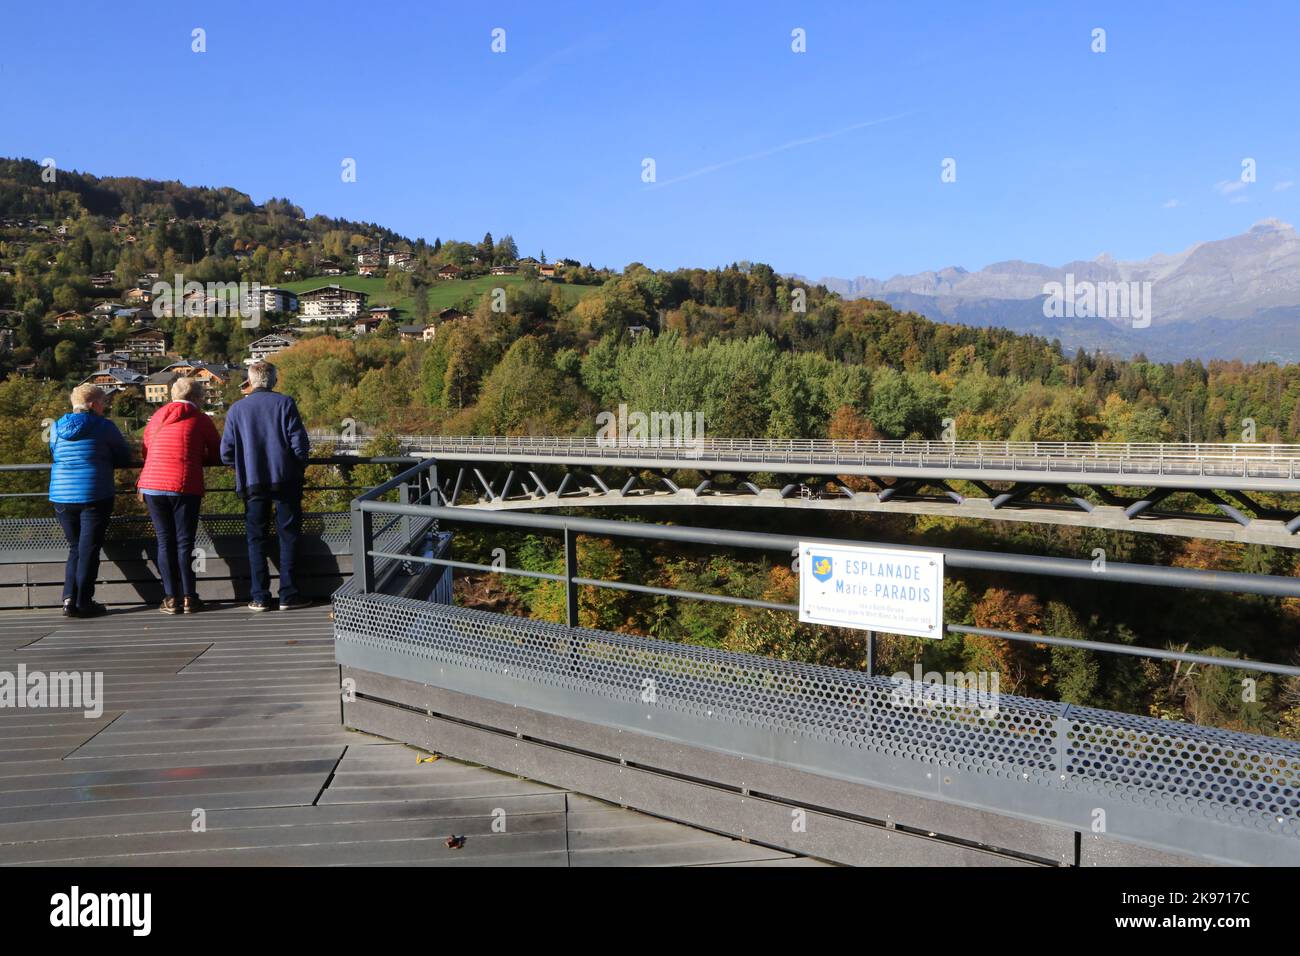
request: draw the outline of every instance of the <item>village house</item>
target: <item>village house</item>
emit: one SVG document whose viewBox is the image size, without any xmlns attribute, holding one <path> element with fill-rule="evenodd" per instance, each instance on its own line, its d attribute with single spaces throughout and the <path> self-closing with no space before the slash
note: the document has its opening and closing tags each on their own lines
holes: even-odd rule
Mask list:
<svg viewBox="0 0 1300 956">
<path fill-rule="evenodd" d="M 144 383 L 144 399 L 151 404 L 163 404 L 170 401 L 171 386 L 181 376 L 174 372 L 163 370 L 147 377 Z"/>
<path fill-rule="evenodd" d="M 437 317 L 440 322 L 452 321 L 467 318 L 467 314 L 455 308 L 450 307 L 440 311 Z"/>
<path fill-rule="evenodd" d="M 133 354 L 124 350 L 116 350 L 109 352 L 101 351 L 96 354 L 96 371 L 106 371 L 112 368 L 125 368 L 143 374 L 147 374 L 149 365 L 147 356 Z"/>
<path fill-rule="evenodd" d="M 459 277 L 462 271 L 459 266 L 449 262 L 438 270 L 437 275 L 438 279 L 455 279 Z"/>
<path fill-rule="evenodd" d="M 90 280 L 92 287 L 98 289 L 105 289 L 114 287 L 117 283 L 113 272 L 106 272 L 92 276 Z"/>
<path fill-rule="evenodd" d="M 264 360 L 270 356 L 285 350 L 293 346 L 296 341 L 292 335 L 272 333 L 262 337 L 253 342 L 248 346 L 249 358 L 245 359 L 245 365 Z"/>
<path fill-rule="evenodd" d="M 554 278 L 558 273 L 558 267 L 554 264 L 540 264 L 537 268 L 539 278 L 546 279 Z"/>
<path fill-rule="evenodd" d="M 79 384 L 84 385 L 89 384 L 94 385 L 111 394 L 126 391 L 141 391 L 146 377 L 139 373 L 126 368 L 110 368 L 94 373 Z"/>
<path fill-rule="evenodd" d="M 357 319 L 353 326 L 354 335 L 365 335 L 376 331 L 383 320 L 368 314 Z"/>
<path fill-rule="evenodd" d="M 314 289 L 300 294 L 300 321 L 304 323 L 327 322 L 349 319 L 353 319 L 362 313 L 367 297 L 366 293 L 343 288 L 335 284 Z"/>
<path fill-rule="evenodd" d="M 356 259 L 358 275 L 371 276 L 378 274 L 381 267 L 381 253 L 377 250 L 368 250 L 357 254 Z"/>
<path fill-rule="evenodd" d="M 125 337 L 125 349 L 134 356 L 161 356 L 166 354 L 166 338 L 162 331 L 155 329 L 141 329 L 128 333 Z"/>
<path fill-rule="evenodd" d="M 79 328 L 84 327 L 86 320 L 86 316 L 74 310 L 69 310 L 56 315 L 53 320 L 53 324 L 56 329 L 73 328 Z"/>
<path fill-rule="evenodd" d="M 396 268 L 408 272 L 413 270 L 416 265 L 416 260 L 414 254 L 410 252 L 390 252 L 387 256 L 387 263 L 389 267 Z"/>
<path fill-rule="evenodd" d="M 229 365 L 182 359 L 167 366 L 151 378 L 159 379 L 154 384 L 160 384 L 162 380 L 158 376 L 169 374 L 174 377 L 191 377 L 203 385 L 201 404 L 207 407 L 222 405 L 224 388 L 238 375 L 242 378 L 242 373 Z"/>
<path fill-rule="evenodd" d="M 519 267 L 515 265 L 501 264 L 492 267 L 491 274 L 495 276 L 503 276 L 516 274 L 519 270 Z"/>
<path fill-rule="evenodd" d="M 149 305 L 154 299 L 152 292 L 141 288 L 134 288 L 127 291 L 124 296 L 125 299 L 128 304 L 142 306 Z"/>
<path fill-rule="evenodd" d="M 420 325 L 403 325 L 398 327 L 399 339 L 404 342 L 423 341 L 426 326 Z"/>
<path fill-rule="evenodd" d="M 318 274 L 330 276 L 335 276 L 343 274 L 343 270 L 337 261 L 326 259 L 320 261 L 317 266 Z"/>
<path fill-rule="evenodd" d="M 260 313 L 288 313 L 297 312 L 299 308 L 299 300 L 296 293 L 275 287 L 259 287 L 255 290 L 250 290 L 245 294 L 241 303 L 241 315 L 250 316 Z"/>
</svg>

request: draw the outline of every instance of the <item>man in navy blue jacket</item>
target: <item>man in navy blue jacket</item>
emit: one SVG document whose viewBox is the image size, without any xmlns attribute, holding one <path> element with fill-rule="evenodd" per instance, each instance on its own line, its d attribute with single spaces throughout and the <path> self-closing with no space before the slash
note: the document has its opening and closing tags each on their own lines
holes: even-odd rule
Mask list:
<svg viewBox="0 0 1300 956">
<path fill-rule="evenodd" d="M 311 602 L 300 597 L 294 578 L 297 542 L 301 531 L 303 478 L 309 454 L 309 437 L 293 398 L 273 392 L 276 381 L 276 367 L 266 362 L 256 362 L 248 368 L 249 393 L 233 405 L 227 415 L 221 445 L 221 460 L 236 469 L 236 492 L 244 499 L 252 591 L 251 611 L 269 610 L 270 592 L 265 547 L 273 503 L 279 546 L 279 610 L 290 610 L 309 606 Z"/>
</svg>

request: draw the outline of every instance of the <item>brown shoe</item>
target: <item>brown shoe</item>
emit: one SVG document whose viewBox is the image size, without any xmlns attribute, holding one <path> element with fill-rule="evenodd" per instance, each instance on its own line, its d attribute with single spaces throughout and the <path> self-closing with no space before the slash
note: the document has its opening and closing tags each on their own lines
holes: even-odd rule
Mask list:
<svg viewBox="0 0 1300 956">
<path fill-rule="evenodd" d="M 203 610 L 205 606 L 202 600 L 197 595 L 188 595 L 183 598 L 183 613 L 188 614 L 197 613 Z"/>
<path fill-rule="evenodd" d="M 161 613 L 173 615 L 179 612 L 176 604 L 175 598 L 171 597 L 164 597 L 159 609 Z"/>
</svg>

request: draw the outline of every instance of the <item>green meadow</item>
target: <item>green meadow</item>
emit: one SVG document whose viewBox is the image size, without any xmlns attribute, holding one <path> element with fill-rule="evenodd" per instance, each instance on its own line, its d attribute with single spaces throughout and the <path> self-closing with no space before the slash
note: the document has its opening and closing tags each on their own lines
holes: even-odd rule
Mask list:
<svg viewBox="0 0 1300 956">
<path fill-rule="evenodd" d="M 413 297 L 398 295 L 390 291 L 384 278 L 347 275 L 334 277 L 325 276 L 283 283 L 280 287 L 299 293 L 335 283 L 343 288 L 364 293 L 368 296 L 367 307 L 384 306 L 395 306 L 409 317 L 413 310 Z M 517 286 L 524 281 L 520 276 L 482 276 L 467 280 L 439 280 L 428 289 L 429 312 L 433 315 L 445 308 L 468 305 L 467 300 L 476 301 L 493 288 Z M 599 290 L 599 286 L 582 286 L 559 283 L 567 304 L 572 304 Z"/>
</svg>

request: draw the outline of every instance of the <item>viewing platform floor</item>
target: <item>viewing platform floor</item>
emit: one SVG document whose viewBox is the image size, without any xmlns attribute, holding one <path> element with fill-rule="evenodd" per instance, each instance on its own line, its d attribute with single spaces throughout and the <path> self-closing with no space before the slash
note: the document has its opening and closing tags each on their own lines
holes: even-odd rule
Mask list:
<svg viewBox="0 0 1300 956">
<path fill-rule="evenodd" d="M 67 619 L 52 610 L 0 610 L 0 676 L 75 671 L 103 674 L 102 715 L 88 718 L 78 709 L 0 707 L 0 865 L 218 866 L 239 865 L 469 865 L 586 866 L 619 865 L 821 865 L 816 861 L 656 818 L 516 776 L 429 755 L 408 746 L 343 728 L 328 604 L 301 611 L 255 613 L 238 604 L 173 618 L 146 607 L 116 608 L 100 619 Z M 459 849 L 447 845 L 449 837 L 464 837 Z"/>
</svg>

